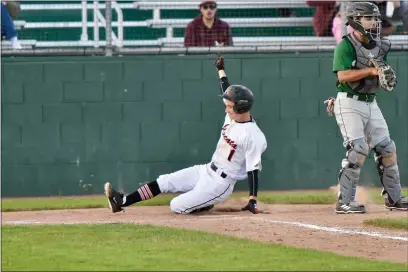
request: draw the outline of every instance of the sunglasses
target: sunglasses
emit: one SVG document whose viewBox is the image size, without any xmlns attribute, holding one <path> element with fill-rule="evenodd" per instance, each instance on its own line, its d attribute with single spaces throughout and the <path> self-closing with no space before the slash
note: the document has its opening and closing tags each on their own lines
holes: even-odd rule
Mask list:
<svg viewBox="0 0 408 272">
<path fill-rule="evenodd" d="M 216 9 L 216 5 L 212 4 L 210 5 L 204 5 L 202 6 L 204 10 L 207 10 L 209 8 L 212 10 Z"/>
</svg>

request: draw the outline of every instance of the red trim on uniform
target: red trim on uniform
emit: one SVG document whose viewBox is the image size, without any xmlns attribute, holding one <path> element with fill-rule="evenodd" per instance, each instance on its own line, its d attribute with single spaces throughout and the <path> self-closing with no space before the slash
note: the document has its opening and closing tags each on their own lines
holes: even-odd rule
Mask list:
<svg viewBox="0 0 408 272">
<path fill-rule="evenodd" d="M 149 199 L 150 199 L 150 198 L 145 188 L 144 187 L 143 185 L 141 188 L 141 189 L 144 194 L 146 200 Z"/>
<path fill-rule="evenodd" d="M 149 197 L 149 199 L 154 197 L 153 196 L 153 195 L 148 185 L 147 184 L 143 186 L 147 193 Z"/>
<path fill-rule="evenodd" d="M 145 197 L 143 192 L 140 187 L 138 190 L 138 192 L 142 200 L 145 200 Z"/>
</svg>

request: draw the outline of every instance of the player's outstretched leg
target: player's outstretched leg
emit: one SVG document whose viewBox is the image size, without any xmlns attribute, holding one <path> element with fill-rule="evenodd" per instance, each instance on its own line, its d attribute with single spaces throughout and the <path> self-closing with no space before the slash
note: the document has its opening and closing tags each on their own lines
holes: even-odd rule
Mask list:
<svg viewBox="0 0 408 272">
<path fill-rule="evenodd" d="M 113 213 L 119 212 L 123 210 L 123 207 L 129 206 L 141 201 L 147 200 L 152 198 L 156 196 L 161 193 L 159 186 L 156 180 L 142 186 L 134 192 L 126 196 L 124 194 L 117 191 L 113 189 L 111 183 L 107 182 L 104 187 L 106 196 L 108 200 L 109 207 Z"/>
<path fill-rule="evenodd" d="M 154 181 L 152 181 L 140 187 L 132 193 L 126 196 L 122 193 L 115 190 L 109 182 L 105 184 L 105 194 L 108 199 L 109 206 L 112 212 L 114 213 L 122 211 L 124 207 L 126 207 L 142 201 L 148 200 L 162 193 L 182 193 L 188 192 L 194 189 L 199 180 L 200 175 L 207 172 L 205 165 L 198 165 L 187 168 L 168 174 L 161 175 Z M 203 209 L 209 209 L 212 207 L 199 207 Z"/>
<path fill-rule="evenodd" d="M 339 182 L 340 190 L 336 207 L 336 213 L 365 213 L 366 211 L 365 206 L 353 201 L 354 196 L 356 187 L 358 183 L 360 174 L 361 167 L 363 166 L 365 159 L 369 152 L 369 146 L 363 138 L 362 138 L 351 141 L 347 146 L 347 150 L 346 157 L 342 162 L 342 168 L 339 174 Z"/>
<path fill-rule="evenodd" d="M 384 188 L 381 193 L 385 200 L 385 207 L 389 209 L 408 210 L 408 197 L 404 197 L 402 194 L 399 171 L 397 162 L 396 147 L 394 142 L 388 137 L 382 141 L 373 148 L 376 154 L 376 164 L 380 178 L 380 180 Z"/>
</svg>

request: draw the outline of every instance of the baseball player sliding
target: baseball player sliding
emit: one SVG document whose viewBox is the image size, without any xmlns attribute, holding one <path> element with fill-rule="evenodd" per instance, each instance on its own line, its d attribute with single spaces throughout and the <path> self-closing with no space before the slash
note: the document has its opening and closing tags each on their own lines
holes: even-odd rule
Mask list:
<svg viewBox="0 0 408 272">
<path fill-rule="evenodd" d="M 156 180 L 147 183 L 129 195 L 125 195 L 113 189 L 109 181 L 105 184 L 104 189 L 111 211 L 115 213 L 123 210 L 123 208 L 139 202 L 150 199 L 162 193 L 183 193 L 171 200 L 170 207 L 172 212 L 186 214 L 213 209 L 214 205 L 222 202 L 230 196 L 237 181 L 248 178 L 249 186 L 249 202 L 242 210 L 247 210 L 255 214 L 260 212 L 257 208 L 258 175 L 261 170 L 261 156 L 267 147 L 266 137 L 257 125 L 249 112 L 253 105 L 253 94 L 247 87 L 240 85 L 230 85 L 225 72 L 223 56 L 219 55 L 215 64 L 219 75 L 226 115 L 224 124 L 221 130 L 220 137 L 211 161 L 207 164 L 194 166 L 169 174 L 160 175 Z"/>
<path fill-rule="evenodd" d="M 347 6 L 346 13 L 347 22 L 355 31 L 343 37 L 343 39 L 337 46 L 334 53 L 333 71 L 337 74 L 337 87 L 338 91 L 336 99 L 332 97 L 325 101 L 329 115 L 335 115 L 336 120 L 344 139 L 343 145 L 347 149 L 346 156 L 343 160 L 338 179 L 340 190 L 335 211 L 339 213 L 366 213 L 365 206 L 355 201 L 355 193 L 361 169 L 367 156 L 372 149 L 375 153 L 375 159 L 383 189 L 382 194 L 385 199 L 385 207 L 389 209 L 408 210 L 408 197 L 403 197 L 400 182 L 395 143 L 390 137 L 388 127 L 376 100 L 376 92 L 379 85 L 386 91 L 392 91 L 396 84 L 396 77 L 394 71 L 386 62 L 386 57 L 391 45 L 388 39 L 380 37 L 380 13 L 377 6 L 369 2 L 353 2 Z"/>
</svg>

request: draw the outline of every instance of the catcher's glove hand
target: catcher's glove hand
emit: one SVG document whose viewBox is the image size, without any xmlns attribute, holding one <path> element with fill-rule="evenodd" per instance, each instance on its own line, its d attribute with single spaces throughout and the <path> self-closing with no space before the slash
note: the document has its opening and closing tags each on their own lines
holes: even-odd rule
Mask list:
<svg viewBox="0 0 408 272">
<path fill-rule="evenodd" d="M 380 85 L 385 91 L 392 91 L 395 86 L 396 86 L 397 82 L 396 76 L 394 71 L 393 70 L 387 63 L 383 62 L 379 62 L 373 59 L 369 60 L 373 66 L 377 69 Z"/>
<path fill-rule="evenodd" d="M 250 199 L 248 203 L 245 207 L 241 208 L 242 211 L 246 211 L 247 210 L 253 213 L 253 214 L 257 214 L 261 212 L 257 209 L 257 201 L 254 199 Z"/>
<path fill-rule="evenodd" d="M 324 105 L 325 104 L 327 108 L 327 112 L 329 116 L 333 116 L 334 114 L 334 108 L 335 98 L 333 97 L 332 97 L 328 98 L 328 99 L 324 101 Z"/>
<path fill-rule="evenodd" d="M 215 63 L 215 64 L 217 71 L 222 70 L 226 69 L 224 67 L 224 59 L 222 54 L 220 53 L 218 53 L 216 62 Z"/>
</svg>

